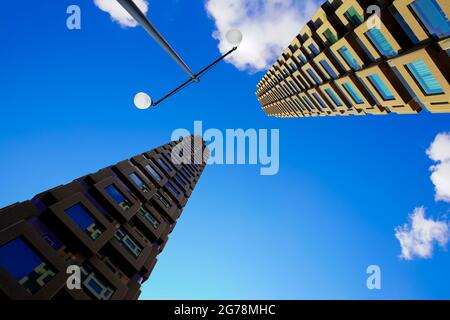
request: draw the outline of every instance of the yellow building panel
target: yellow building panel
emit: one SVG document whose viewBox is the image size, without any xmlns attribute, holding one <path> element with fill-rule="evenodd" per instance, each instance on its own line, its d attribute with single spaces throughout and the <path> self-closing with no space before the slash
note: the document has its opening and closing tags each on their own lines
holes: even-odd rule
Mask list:
<svg viewBox="0 0 450 320">
<path fill-rule="evenodd" d="M 372 3 L 368 0 L 328 0 L 314 15 L 310 23 L 305 25 L 259 82 L 256 89 L 257 98 L 266 114 L 279 118 L 316 116 L 381 114 L 396 113 L 402 114 L 419 112 L 425 108 L 432 112 L 450 112 L 450 65 L 449 60 L 450 38 L 441 32 L 440 40 L 428 33 L 433 32 L 429 25 L 430 21 L 420 21 L 422 13 L 414 12 L 414 0 L 403 0 L 387 1 L 382 4 L 382 16 L 379 22 L 380 34 L 369 30 L 374 25 L 364 22 L 365 8 Z M 397 10 L 421 43 L 416 45 L 404 38 L 409 31 L 394 15 Z M 448 18 L 450 14 L 450 0 L 435 0 L 442 11 Z M 400 26 L 404 32 L 396 32 Z M 328 15 L 335 9 L 333 16 Z M 346 27 L 347 33 L 342 37 Z"/>
<path fill-rule="evenodd" d="M 347 10 L 348 11 L 353 9 L 360 18 L 359 19 L 364 17 L 365 13 L 365 8 L 361 7 L 357 0 L 344 0 L 340 6 L 336 9 L 335 14 L 348 30 L 352 29 L 355 25 L 351 23 L 352 20 L 348 18 L 347 14 Z"/>
<path fill-rule="evenodd" d="M 388 61 L 389 66 L 397 68 L 396 69 L 414 94 L 429 111 L 438 113 L 443 112 L 450 112 L 450 86 L 448 80 L 450 76 L 450 66 L 448 62 L 448 56 L 445 51 L 440 51 L 434 45 L 429 45 L 415 51 L 399 56 Z M 428 85 L 417 76 L 416 68 L 421 68 L 421 72 L 427 77 Z"/>
<path fill-rule="evenodd" d="M 344 57 L 341 52 L 345 49 L 349 52 L 351 59 L 356 61 L 357 65 L 361 66 L 365 65 L 362 59 L 355 50 L 355 48 L 350 43 L 348 39 L 347 40 L 348 34 L 346 37 L 342 38 L 330 47 L 331 52 L 333 52 L 333 55 L 336 60 L 342 65 L 346 72 L 354 71 L 348 60 L 344 59 Z"/>
<path fill-rule="evenodd" d="M 366 23 L 364 23 L 357 27 L 354 31 L 355 34 L 365 47 L 372 57 L 376 60 L 383 58 L 382 54 L 378 50 L 370 40 L 366 34 L 369 30 L 369 26 L 373 27 Z M 401 47 L 395 39 L 393 35 L 389 30 L 383 23 L 380 19 L 379 21 L 380 31 L 394 51 L 397 53 L 401 51 Z"/>
<path fill-rule="evenodd" d="M 357 78 L 354 74 L 352 74 L 336 80 L 335 81 L 339 89 L 355 109 L 362 110 L 368 114 L 386 114 L 387 111 L 379 107 L 376 103 L 372 97 L 363 86 L 363 85 Z"/>
<path fill-rule="evenodd" d="M 421 111 L 420 105 L 418 104 L 403 86 L 392 70 L 384 63 L 379 63 L 371 67 L 360 71 L 356 73 L 359 78 L 366 86 L 375 98 L 379 106 L 389 109 L 391 112 L 405 114 L 413 114 Z"/>
<path fill-rule="evenodd" d="M 416 0 L 394 0 L 393 4 L 397 10 L 409 26 L 419 41 L 423 41 L 429 38 L 427 31 L 422 22 L 417 19 L 415 14 L 411 8 L 411 4 Z M 447 17 L 450 17 L 450 0 L 435 0 L 438 4 Z"/>
</svg>

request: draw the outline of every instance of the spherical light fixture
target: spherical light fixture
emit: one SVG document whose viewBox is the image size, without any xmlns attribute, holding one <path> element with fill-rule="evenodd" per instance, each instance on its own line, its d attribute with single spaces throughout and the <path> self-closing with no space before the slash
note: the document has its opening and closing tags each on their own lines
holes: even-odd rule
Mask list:
<svg viewBox="0 0 450 320">
<path fill-rule="evenodd" d="M 152 101 L 151 97 L 147 94 L 143 92 L 140 92 L 136 94 L 134 98 L 134 103 L 137 109 L 143 110 L 147 109 L 152 106 Z"/>
<path fill-rule="evenodd" d="M 225 36 L 226 40 L 232 45 L 236 47 L 242 42 L 243 38 L 243 36 L 239 29 L 232 29 L 228 31 Z"/>
</svg>

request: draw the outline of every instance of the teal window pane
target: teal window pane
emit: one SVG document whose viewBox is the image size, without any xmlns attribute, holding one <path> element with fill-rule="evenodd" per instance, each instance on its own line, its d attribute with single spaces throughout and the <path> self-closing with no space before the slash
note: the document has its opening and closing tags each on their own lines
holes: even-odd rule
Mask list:
<svg viewBox="0 0 450 320">
<path fill-rule="evenodd" d="M 290 62 L 291 69 L 294 71 L 298 70 L 297 69 L 297 66 L 292 62 Z"/>
<path fill-rule="evenodd" d="M 323 34 L 326 39 L 327 39 L 330 44 L 332 44 L 336 42 L 338 41 L 336 40 L 338 40 L 336 35 L 332 33 L 332 32 L 330 29 L 326 29 Z"/>
<path fill-rule="evenodd" d="M 397 53 L 392 47 L 380 30 L 380 29 L 376 28 L 372 28 L 365 33 L 368 38 L 380 53 L 383 56 L 387 58 L 392 57 L 397 55 Z"/>
<path fill-rule="evenodd" d="M 321 82 L 315 73 L 312 69 L 308 68 L 307 70 L 308 74 L 315 80 L 313 81 L 316 81 L 319 85 Z"/>
<path fill-rule="evenodd" d="M 378 74 L 375 74 L 368 76 L 368 78 L 372 85 L 376 88 L 377 92 L 381 95 L 384 100 L 393 100 L 394 98 L 393 94 L 392 93 L 384 82 Z"/>
<path fill-rule="evenodd" d="M 293 93 L 286 84 L 283 84 L 283 86 L 287 94 L 289 95 L 293 94 Z"/>
<path fill-rule="evenodd" d="M 298 98 L 295 98 L 295 102 L 299 105 L 302 110 L 306 110 L 302 103 L 301 102 Z"/>
<path fill-rule="evenodd" d="M 424 25 L 430 34 L 439 38 L 446 37 L 450 35 L 450 23 L 447 17 L 439 5 L 436 0 L 415 0 L 411 5 L 411 7 Z"/>
<path fill-rule="evenodd" d="M 310 98 L 308 98 L 305 96 L 303 96 L 304 101 L 306 102 L 311 109 L 316 109 L 315 107 L 309 99 Z"/>
<path fill-rule="evenodd" d="M 428 95 L 436 94 L 440 94 L 445 93 L 441 87 L 434 76 L 428 68 L 423 60 L 418 60 L 413 62 L 406 65 L 408 69 L 412 75 L 421 87 L 424 92 Z"/>
<path fill-rule="evenodd" d="M 317 93 L 314 93 L 312 94 L 314 97 L 322 107 L 322 108 L 326 109 L 327 107 L 327 105 L 325 103 L 320 97 Z"/>
<path fill-rule="evenodd" d="M 350 51 L 345 46 L 339 49 L 338 50 L 338 51 L 342 57 L 349 65 L 353 70 L 357 70 L 361 69 L 361 66 Z"/>
<path fill-rule="evenodd" d="M 346 11 L 344 15 L 349 21 L 355 27 L 360 25 L 364 20 L 364 19 L 356 10 L 353 6 Z"/>
<path fill-rule="evenodd" d="M 343 105 L 342 102 L 337 96 L 334 92 L 334 91 L 329 88 L 326 88 L 325 91 L 328 95 L 334 102 L 337 106 L 341 106 Z"/>
<path fill-rule="evenodd" d="M 343 85 L 346 90 L 357 104 L 361 104 L 364 103 L 364 102 L 360 96 L 356 91 L 355 88 L 349 83 L 347 82 L 343 84 Z"/>
<path fill-rule="evenodd" d="M 298 92 L 299 92 L 301 91 L 299 87 L 295 84 L 293 80 L 289 80 L 289 82 L 294 89 Z"/>
<path fill-rule="evenodd" d="M 125 247 L 126 250 L 136 258 L 140 255 L 143 250 L 142 246 L 139 245 L 135 240 L 131 238 L 131 236 L 126 230 L 121 227 L 117 231 L 114 236 L 115 239 L 118 240 L 121 246 Z"/>
<path fill-rule="evenodd" d="M 152 226 L 156 231 L 159 227 L 160 223 L 158 219 L 146 209 L 143 207 L 141 207 L 138 212 L 141 216 L 145 218 Z"/>
<path fill-rule="evenodd" d="M 307 61 L 305 57 L 303 56 L 305 55 L 299 54 L 298 57 L 303 63 L 306 63 Z"/>
<path fill-rule="evenodd" d="M 337 78 L 337 74 L 335 73 L 333 69 L 330 65 L 327 60 L 323 59 L 320 62 L 320 63 L 322 66 L 332 78 Z"/>
</svg>

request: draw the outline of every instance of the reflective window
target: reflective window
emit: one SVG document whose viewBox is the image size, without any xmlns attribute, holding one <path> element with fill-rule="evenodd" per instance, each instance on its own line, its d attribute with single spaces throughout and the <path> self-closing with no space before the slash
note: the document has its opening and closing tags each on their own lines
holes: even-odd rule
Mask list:
<svg viewBox="0 0 450 320">
<path fill-rule="evenodd" d="M 168 187 L 177 197 L 181 194 L 180 193 L 169 181 L 166 185 L 166 187 Z"/>
<path fill-rule="evenodd" d="M 188 185 L 187 184 L 187 182 L 178 174 L 175 175 L 176 180 L 177 180 L 184 186 Z"/>
<path fill-rule="evenodd" d="M 290 62 L 290 64 L 292 71 L 296 71 L 297 70 L 297 66 L 292 62 Z"/>
<path fill-rule="evenodd" d="M 146 193 L 148 193 L 150 191 L 148 187 L 142 180 L 137 174 L 133 173 L 129 175 L 131 176 L 130 177 L 133 181 L 138 187 L 141 190 Z"/>
<path fill-rule="evenodd" d="M 293 99 L 295 100 L 295 101 L 302 110 L 306 110 L 304 106 L 298 98 Z"/>
<path fill-rule="evenodd" d="M 189 176 L 193 177 L 183 168 L 181 168 L 180 171 L 181 172 L 187 177 L 191 177 Z"/>
<path fill-rule="evenodd" d="M 386 58 L 395 56 L 398 54 L 397 53 L 392 47 L 380 30 L 380 29 L 376 28 L 372 28 L 365 33 L 368 38 L 382 56 L 386 57 Z"/>
<path fill-rule="evenodd" d="M 6 271 L 26 290 L 30 293 L 33 294 L 37 292 L 55 276 L 56 271 L 39 257 L 37 253 L 21 238 L 16 238 L 0 247 L 0 266 Z"/>
<path fill-rule="evenodd" d="M 169 208 L 172 206 L 171 202 L 166 198 L 170 198 L 169 197 L 165 192 L 162 191 L 158 192 L 157 192 L 155 196 L 160 202 L 164 207 Z"/>
<path fill-rule="evenodd" d="M 450 35 L 450 23 L 447 17 L 439 5 L 436 0 L 416 0 L 411 3 L 411 7 L 416 14 L 424 25 L 429 33 L 434 36 L 441 38 L 446 37 Z"/>
<path fill-rule="evenodd" d="M 412 43 L 416 44 L 420 41 L 418 39 L 410 27 L 402 16 L 395 8 L 391 7 L 391 11 L 392 9 L 394 13 L 394 17 L 399 24 L 400 24 L 402 28 L 406 33 L 408 37 L 411 41 Z"/>
<path fill-rule="evenodd" d="M 337 106 L 342 106 L 342 102 L 337 96 L 334 92 L 334 91 L 329 88 L 326 88 L 325 91 L 327 94 L 333 101 Z"/>
<path fill-rule="evenodd" d="M 110 197 L 119 205 L 122 209 L 127 210 L 131 207 L 131 204 L 124 196 L 114 185 L 111 185 L 106 188 L 105 189 L 105 190 Z"/>
<path fill-rule="evenodd" d="M 109 300 L 112 296 L 115 291 L 105 278 L 100 274 L 95 271 L 87 262 L 81 266 L 81 282 L 87 293 L 94 298 L 100 300 Z"/>
<path fill-rule="evenodd" d="M 378 74 L 375 74 L 368 76 L 368 78 L 371 83 L 382 97 L 385 100 L 393 100 L 394 98 L 393 94 L 392 93 L 384 82 Z"/>
<path fill-rule="evenodd" d="M 364 102 L 353 86 L 349 83 L 347 82 L 343 84 L 343 85 L 346 90 L 357 104 L 361 104 L 364 103 Z"/>
<path fill-rule="evenodd" d="M 316 109 L 315 107 L 308 97 L 304 96 L 303 97 L 304 101 L 306 102 L 311 109 Z"/>
<path fill-rule="evenodd" d="M 285 84 L 283 84 L 283 88 L 284 88 L 288 96 L 289 95 L 290 95 L 294 93 L 290 87 L 289 87 Z"/>
<path fill-rule="evenodd" d="M 311 94 L 314 96 L 314 97 L 322 107 L 322 108 L 326 109 L 327 107 L 327 106 L 320 96 L 316 93 Z"/>
<path fill-rule="evenodd" d="M 141 207 L 138 212 L 141 216 L 149 222 L 155 230 L 159 228 L 160 222 L 159 220 L 146 209 L 143 207 Z"/>
<path fill-rule="evenodd" d="M 302 91 L 300 89 L 293 80 L 289 80 L 289 82 L 294 89 L 298 92 Z"/>
<path fill-rule="evenodd" d="M 157 181 L 160 181 L 164 179 L 160 176 L 156 170 L 154 170 L 152 166 L 148 164 L 147 166 L 146 164 L 146 168 Z"/>
<path fill-rule="evenodd" d="M 344 14 L 344 15 L 353 26 L 356 27 L 360 25 L 364 20 L 364 19 L 356 10 L 352 5 Z"/>
<path fill-rule="evenodd" d="M 316 83 L 320 84 L 321 82 L 320 80 L 315 73 L 311 68 L 308 68 L 307 71 L 309 75 L 313 78 Z"/>
<path fill-rule="evenodd" d="M 102 229 L 97 223 L 91 214 L 83 204 L 79 203 L 65 210 L 66 213 L 80 228 L 82 230 L 92 239 L 95 240 L 101 236 L 103 227 Z"/>
<path fill-rule="evenodd" d="M 425 94 L 429 95 L 436 94 L 440 94 L 445 93 L 441 87 L 434 76 L 428 68 L 423 60 L 418 60 L 413 62 L 406 65 L 408 69 L 417 82 L 421 87 Z"/>
<path fill-rule="evenodd" d="M 139 256 L 143 249 L 131 236 L 125 229 L 121 228 L 119 228 L 119 230 L 115 233 L 114 238 L 119 241 L 120 245 L 126 248 L 126 250 L 136 258 Z"/>
<path fill-rule="evenodd" d="M 298 57 L 303 63 L 306 63 L 307 61 L 303 54 L 299 54 Z"/>
<path fill-rule="evenodd" d="M 163 167 L 166 171 L 170 172 L 173 170 L 160 158 L 158 158 L 158 161 Z"/>
<path fill-rule="evenodd" d="M 361 69 L 361 66 L 347 47 L 344 46 L 339 49 L 338 50 L 338 51 L 342 57 L 348 64 L 353 70 L 357 70 Z"/>
<path fill-rule="evenodd" d="M 313 54 L 315 56 L 319 54 L 320 52 L 315 45 L 311 43 L 308 47 Z"/>
<path fill-rule="evenodd" d="M 326 59 L 319 60 L 321 65 L 327 72 L 332 78 L 336 78 L 338 77 L 337 75 Z"/>
<path fill-rule="evenodd" d="M 326 29 L 323 33 L 324 37 L 327 39 L 330 44 L 332 44 L 338 41 L 337 37 L 330 29 Z"/>
</svg>

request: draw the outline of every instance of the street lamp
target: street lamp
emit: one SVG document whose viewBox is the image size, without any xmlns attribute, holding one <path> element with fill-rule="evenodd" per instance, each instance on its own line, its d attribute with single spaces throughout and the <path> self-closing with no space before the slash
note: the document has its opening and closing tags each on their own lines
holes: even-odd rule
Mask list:
<svg viewBox="0 0 450 320">
<path fill-rule="evenodd" d="M 122 7 L 141 25 L 144 29 L 169 55 L 188 75 L 189 79 L 181 84 L 157 101 L 153 101 L 146 93 L 141 92 L 135 95 L 134 101 L 137 108 L 142 109 L 146 109 L 152 106 L 155 107 L 193 82 L 198 83 L 200 82 L 200 77 L 236 50 L 242 39 L 242 35 L 238 29 L 230 30 L 225 37 L 233 44 L 233 48 L 219 58 L 197 73 L 193 72 L 164 38 L 152 24 L 145 15 L 132 0 L 117 0 Z"/>
</svg>

